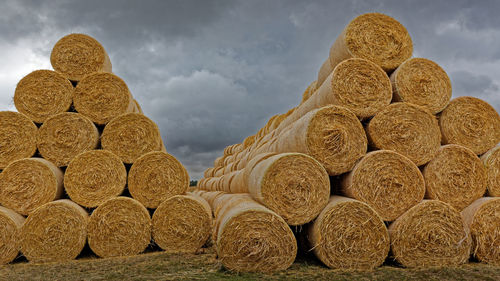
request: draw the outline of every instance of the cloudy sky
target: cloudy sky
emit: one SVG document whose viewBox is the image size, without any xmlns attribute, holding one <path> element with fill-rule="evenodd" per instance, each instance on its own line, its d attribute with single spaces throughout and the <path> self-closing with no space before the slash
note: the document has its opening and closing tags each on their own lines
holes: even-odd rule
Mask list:
<svg viewBox="0 0 500 281">
<path fill-rule="evenodd" d="M 39 1 L 0 0 L 0 110 L 15 110 L 12 98 L 16 84 L 23 76 L 37 69 L 51 69 L 49 58 L 52 47 L 60 37 L 70 33 L 86 33 L 100 41 L 110 56 L 114 73 L 123 78 L 147 115 L 158 124 L 168 151 L 179 159 L 187 168 L 192 178 L 198 179 L 205 168 L 209 167 L 225 146 L 238 142 L 257 131 L 272 115 L 285 112 L 299 103 L 303 91 L 317 76 L 317 71 L 328 55 L 329 48 L 346 24 L 356 16 L 368 12 L 380 12 L 390 15 L 406 26 L 414 42 L 414 56 L 428 58 L 435 61 L 445 69 L 452 80 L 453 96 L 471 95 L 482 98 L 500 110 L 500 1 L 361 1 L 232 0 L 228 1 L 189 0 L 167 1 Z"/>
</svg>

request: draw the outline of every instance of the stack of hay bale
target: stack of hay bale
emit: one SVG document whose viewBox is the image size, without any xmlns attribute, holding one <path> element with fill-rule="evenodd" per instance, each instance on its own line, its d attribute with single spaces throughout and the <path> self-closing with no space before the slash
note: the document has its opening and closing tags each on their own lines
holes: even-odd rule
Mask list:
<svg viewBox="0 0 500 281">
<path fill-rule="evenodd" d="M 482 262 L 500 264 L 500 149 L 500 117 L 492 106 L 475 97 L 459 97 L 450 101 L 452 92 L 451 83 L 445 71 L 435 62 L 422 58 L 412 58 L 412 41 L 405 27 L 391 17 L 376 13 L 360 15 L 348 24 L 332 46 L 328 57 L 321 67 L 316 81 L 312 82 L 303 94 L 302 103 L 283 114 L 273 116 L 264 127 L 241 143 L 228 146 L 198 183 L 196 192 L 210 203 L 216 222 L 214 240 L 219 258 L 227 268 L 238 271 L 270 271 L 288 268 L 298 248 L 290 233 L 283 230 L 285 223 L 291 226 L 304 225 L 307 247 L 328 267 L 342 269 L 370 269 L 381 265 L 388 255 L 405 267 L 457 265 L 468 261 L 471 255 Z"/>
<path fill-rule="evenodd" d="M 0 111 L 0 235 L 0 264 L 11 262 L 21 252 L 28 260 L 37 262 L 60 261 L 77 258 L 87 242 L 92 252 L 101 257 L 136 255 L 144 251 L 152 241 L 164 250 L 195 252 L 204 245 L 210 235 L 212 216 L 208 203 L 198 196 L 185 194 L 190 183 L 188 173 L 181 163 L 166 151 L 156 124 L 145 116 L 123 80 L 111 72 L 111 62 L 103 47 L 94 39 L 84 34 L 71 34 L 59 40 L 52 50 L 51 61 L 54 70 L 37 70 L 20 79 L 14 95 L 14 102 L 18 112 Z"/>
</svg>

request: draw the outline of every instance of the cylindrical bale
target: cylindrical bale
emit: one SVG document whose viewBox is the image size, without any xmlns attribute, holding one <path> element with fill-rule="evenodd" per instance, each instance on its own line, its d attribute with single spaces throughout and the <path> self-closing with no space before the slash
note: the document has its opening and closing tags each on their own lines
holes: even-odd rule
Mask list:
<svg viewBox="0 0 500 281">
<path fill-rule="evenodd" d="M 136 99 L 133 100 L 133 101 L 135 105 L 135 109 L 134 112 L 138 113 L 143 114 L 143 112 L 142 108 Z"/>
<path fill-rule="evenodd" d="M 262 161 L 255 166 L 250 173 L 248 180 L 248 189 L 253 198 L 281 216 L 289 225 L 299 225 L 304 224 L 314 219 L 321 211 L 328 202 L 330 193 L 330 186 L 328 174 L 321 164 L 313 158 L 304 154 L 296 153 L 284 153 L 273 156 Z"/>
<path fill-rule="evenodd" d="M 16 87 L 14 95 L 14 103 L 17 110 L 30 118 L 33 122 L 42 123 L 49 117 L 56 114 L 68 111 L 72 105 L 74 88 L 70 81 L 61 74 L 50 70 L 36 70 L 21 79 Z"/>
<path fill-rule="evenodd" d="M 486 170 L 478 157 L 468 148 L 458 145 L 445 145 L 440 148 L 435 157 L 423 168 L 423 174 L 426 184 L 426 198 L 439 200 L 447 203 L 460 211 L 485 194 L 487 183 L 487 177 Z"/>
<path fill-rule="evenodd" d="M 30 157 L 34 155 L 37 149 L 36 145 L 37 139 L 38 129 L 34 123 L 26 116 L 20 113 L 8 111 L 0 111 L 0 170 L 3 170 L 10 162 L 24 158 Z"/>
<path fill-rule="evenodd" d="M 221 156 L 217 157 L 214 161 L 214 166 L 215 168 L 219 167 L 223 165 L 223 156 Z"/>
<path fill-rule="evenodd" d="M 0 174 L 0 204 L 17 212 L 23 215 L 28 215 L 38 207 L 46 203 L 61 198 L 63 191 L 63 173 L 60 169 L 50 162 L 44 159 L 38 158 L 25 158 L 10 163 Z"/>
<path fill-rule="evenodd" d="M 212 167 L 208 168 L 204 171 L 204 176 L 205 178 L 210 177 L 212 177 L 213 176 L 214 168 Z"/>
<path fill-rule="evenodd" d="M 423 200 L 425 193 L 425 184 L 424 179 L 419 169 L 410 159 L 396 152 L 384 150 L 370 152 L 355 165 L 354 169 L 343 178 L 341 184 L 343 193 L 348 196 L 366 203 L 376 211 L 381 216 L 384 221 L 393 221 L 409 209 Z"/>
<path fill-rule="evenodd" d="M 242 272 L 270 272 L 288 269 L 295 259 L 297 251 L 297 242 L 290 228 L 282 218 L 274 212 L 264 207 L 251 199 L 246 199 L 215 218 L 219 221 L 218 234 L 215 242 L 216 246 L 217 254 L 223 266 L 231 271 Z"/>
<path fill-rule="evenodd" d="M 20 230 L 25 220 L 23 216 L 10 209 L 0 206 L 0 265 L 9 263 L 15 259 L 18 255 L 20 248 L 20 240 L 19 238 Z"/>
<path fill-rule="evenodd" d="M 406 102 L 422 106 L 428 109 L 431 113 L 436 114 L 442 111 L 448 104 L 451 98 L 452 92 L 452 87 L 450 79 L 444 70 L 436 63 L 430 60 L 422 58 L 411 58 L 402 64 L 392 73 L 390 77 L 393 89 L 393 100 L 396 101 Z"/>
<path fill-rule="evenodd" d="M 312 95 L 316 90 L 316 85 L 317 81 L 313 81 L 306 89 L 302 95 L 301 105 L 303 103 L 312 96 Z M 285 117 L 287 116 L 285 113 Z"/>
<path fill-rule="evenodd" d="M 95 254 L 101 257 L 129 256 L 142 253 L 150 243 L 151 237 L 151 219 L 148 211 L 141 203 L 134 199 L 126 197 L 117 197 L 108 200 L 95 209 L 90 216 L 88 227 L 88 242 L 90 247 Z"/>
<path fill-rule="evenodd" d="M 111 152 L 104 150 L 93 150 L 78 155 L 70 162 L 65 172 L 64 179 L 64 186 L 67 193 L 71 200 L 85 207 L 91 208 L 96 207 L 109 199 L 120 195 L 123 191 L 127 182 L 127 172 L 125 166 L 118 157 Z"/>
<path fill-rule="evenodd" d="M 134 113 L 126 113 L 115 118 L 106 125 L 101 136 L 101 142 L 102 148 L 110 151 L 116 154 L 125 164 L 132 164 L 141 156 L 152 151 L 160 151 L 162 148 L 162 142 L 158 126 L 151 120 L 142 114 Z"/>
<path fill-rule="evenodd" d="M 488 181 L 487 182 L 487 187 L 488 195 L 494 197 L 500 197 L 500 146 L 496 146 L 481 156 L 481 160 L 486 169 Z"/>
<path fill-rule="evenodd" d="M 378 149 L 390 150 L 395 151 L 407 157 L 411 160 L 418 166 L 423 165 L 432 160 L 440 147 L 441 143 L 441 136 L 439 126 L 436 118 L 426 109 L 422 107 L 408 103 L 400 102 L 389 105 L 372 118 L 368 124 L 366 131 L 371 145 Z"/>
<path fill-rule="evenodd" d="M 21 229 L 20 240 L 21 238 L 21 252 L 29 261 L 36 262 L 60 262 L 75 259 L 80 253 L 85 246 L 87 234 L 88 214 L 84 209 L 75 203 L 67 199 L 62 199 L 45 204 L 39 207 L 29 215 Z"/>
<path fill-rule="evenodd" d="M 180 195 L 185 193 L 189 186 L 190 181 L 188 173 L 182 164 L 174 157 L 167 153 L 159 151 L 150 152 L 138 158 L 131 167 L 128 176 L 128 188 L 132 196 L 148 208 L 156 208 L 165 200 L 175 195 Z"/>
<path fill-rule="evenodd" d="M 114 118 L 122 114 L 129 112 L 134 112 L 135 105 L 134 100 L 125 82 L 119 77 L 111 73 L 103 72 L 97 72 L 85 76 L 78 84 L 75 89 L 74 98 L 74 106 L 77 112 L 81 113 L 95 123 L 101 125 L 105 125 Z"/>
<path fill-rule="evenodd" d="M 466 262 L 469 258 L 471 246 L 471 239 L 459 212 L 454 208 L 448 204 L 437 200 L 425 200 L 410 209 L 392 223 L 389 227 L 389 233 L 391 241 L 391 249 L 396 261 L 406 267 L 452 266 L 461 264 Z"/>
<path fill-rule="evenodd" d="M 248 136 L 248 137 L 244 139 L 243 143 L 243 147 L 246 148 L 250 146 L 254 143 L 255 139 L 255 137 L 253 134 L 252 136 Z"/>
<path fill-rule="evenodd" d="M 439 118 L 439 123 L 441 130 L 443 144 L 458 144 L 466 147 L 472 150 L 475 154 L 479 155 L 484 153 L 495 146 L 500 142 L 500 116 L 493 107 L 484 101 L 473 97 L 459 97 L 452 100 L 446 108 L 442 112 Z"/>
<path fill-rule="evenodd" d="M 329 202 L 316 219 L 308 226 L 308 239 L 312 250 L 317 257 L 327 266 L 334 269 L 353 270 L 363 270 L 372 269 L 381 265 L 387 257 L 390 247 L 389 235 L 386 227 L 381 217 L 371 207 L 364 203 L 353 199 L 339 196 L 332 196 Z"/>
<path fill-rule="evenodd" d="M 214 177 L 218 177 L 222 176 L 224 171 L 224 167 L 222 166 L 217 166 L 219 167 L 215 168 L 213 175 Z"/>
<path fill-rule="evenodd" d="M 95 149 L 99 143 L 99 132 L 95 125 L 87 118 L 79 113 L 65 112 L 49 117 L 42 125 L 39 130 L 37 143 L 37 147 L 42 157 L 50 161 L 59 167 L 67 166 L 74 157 L 83 152 Z"/>
<path fill-rule="evenodd" d="M 86 75 L 91 73 L 104 71 L 107 72 L 112 72 L 112 66 L 108 55 L 100 43 L 90 36 L 83 34 L 69 34 L 58 41 L 52 50 L 50 59 L 52 66 L 56 71 L 61 73 L 68 79 L 74 81 L 79 81 Z"/>
<path fill-rule="evenodd" d="M 204 199 L 194 194 L 188 195 L 176 195 L 162 202 L 155 211 L 152 218 L 152 235 L 155 243 L 167 252 L 184 252 L 195 253 L 206 243 L 209 238 L 212 231 L 212 212 L 210 207 Z"/>
<path fill-rule="evenodd" d="M 475 201 L 461 212 L 462 216 L 471 234 L 472 240 L 472 253 L 479 261 L 495 265 L 500 265 L 500 232 L 498 231 L 500 228 L 500 197 L 484 197 Z"/>
</svg>

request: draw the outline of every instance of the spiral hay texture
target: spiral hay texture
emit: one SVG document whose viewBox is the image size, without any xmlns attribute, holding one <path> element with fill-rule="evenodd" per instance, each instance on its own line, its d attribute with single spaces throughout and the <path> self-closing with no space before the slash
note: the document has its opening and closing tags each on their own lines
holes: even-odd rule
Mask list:
<svg viewBox="0 0 500 281">
<path fill-rule="evenodd" d="M 107 72 L 112 72 L 112 66 L 108 55 L 100 43 L 90 36 L 83 34 L 69 34 L 58 41 L 52 50 L 50 59 L 52 66 L 56 71 L 61 73 L 68 79 L 74 81 L 79 81 L 86 75 L 91 73 L 104 71 Z"/>
<path fill-rule="evenodd" d="M 374 151 L 369 153 L 358 162 L 352 171 L 343 178 L 342 183 L 342 189 L 344 194 L 355 199 L 365 202 L 371 207 L 381 216 L 384 221 L 393 221 L 409 209 L 423 200 L 425 193 L 425 184 L 424 179 L 419 169 L 410 159 L 396 152 L 385 150 Z"/>
<path fill-rule="evenodd" d="M 143 252 L 149 244 L 151 239 L 151 218 L 146 208 L 139 202 L 131 198 L 125 197 L 117 197 L 108 200 L 93 211 L 90 217 L 88 227 L 88 242 L 90 247 L 95 254 L 101 257 L 128 256 L 139 254 Z"/>
<path fill-rule="evenodd" d="M 396 261 L 406 267 L 450 266 L 464 263 L 469 259 L 471 244 L 470 236 L 458 211 L 449 205 L 443 202 L 435 200 L 424 200 L 409 210 L 393 222 L 389 227 L 389 233 L 391 240 L 391 249 Z"/>
<path fill-rule="evenodd" d="M 19 252 L 20 246 L 19 236 L 20 230 L 25 220 L 23 216 L 10 209 L 0 206 L 0 265 L 6 264 L 14 260 L 17 256 Z"/>
<path fill-rule="evenodd" d="M 465 147 L 457 145 L 444 145 L 438 152 L 435 158 L 428 163 L 423 169 L 423 173 L 426 183 L 426 198 L 435 199 L 445 202 L 449 204 L 458 210 L 461 210 L 469 205 L 477 199 L 483 196 L 486 191 L 487 179 L 486 170 L 478 157 L 469 149 Z"/>
<path fill-rule="evenodd" d="M 466 147 L 472 150 L 475 154 L 480 155 L 492 148 L 500 142 L 500 116 L 491 105 L 479 99 L 472 97 L 460 97 L 452 100 L 448 106 L 442 112 L 439 119 L 439 123 L 443 139 L 443 144 L 458 144 Z"/>
<path fill-rule="evenodd" d="M 367 134 L 371 145 L 378 149 L 390 150 L 395 151 L 407 157 L 411 160 L 418 166 L 425 164 L 431 160 L 437 152 L 440 147 L 441 137 L 439 126 L 435 117 L 427 110 L 419 106 L 402 102 L 397 102 L 386 107 L 371 119 L 367 127 Z"/>
<path fill-rule="evenodd" d="M 212 229 L 212 212 L 210 207 L 204 199 L 196 195 L 176 195 L 162 202 L 155 211 L 152 218 L 152 235 L 155 243 L 167 252 L 182 252 L 195 253 L 206 243 L 210 236 Z"/>
<path fill-rule="evenodd" d="M 184 194 L 189 186 L 189 176 L 183 165 L 174 157 L 167 153 L 159 151 L 150 152 L 138 158 L 134 163 L 130 169 L 128 177 L 128 188 L 132 196 L 148 208 L 156 208 L 165 200 L 175 195 Z"/>
<path fill-rule="evenodd" d="M 500 198 L 496 197 L 485 197 L 477 200 L 462 211 L 462 216 L 466 224 L 470 231 L 472 239 L 472 253 L 479 261 L 495 265 L 500 265 Z"/>
<path fill-rule="evenodd" d="M 496 146 L 483 155 L 481 156 L 481 160 L 484 165 L 486 169 L 488 181 L 487 184 L 487 190 L 489 195 L 495 197 L 500 197 L 500 146 Z"/>
<path fill-rule="evenodd" d="M 124 163 L 131 164 L 141 156 L 149 152 L 162 150 L 162 142 L 158 126 L 152 121 L 144 115 L 137 113 L 126 113 L 115 118 L 105 126 L 101 138 L 101 142 L 102 148 L 110 151 L 117 155 Z"/>
<path fill-rule="evenodd" d="M 95 149 L 99 143 L 99 133 L 95 125 L 88 119 L 79 113 L 65 112 L 49 117 L 42 125 L 39 130 L 37 145 L 39 151 L 42 156 L 53 163 L 58 167 L 67 166 L 74 157 L 83 152 Z"/>
<path fill-rule="evenodd" d="M 267 158 L 259 163 L 254 167 L 249 175 L 248 182 L 248 190 L 254 199 L 281 216 L 289 225 L 301 225 L 310 221 L 317 216 L 328 202 L 330 191 L 329 177 L 322 165 L 311 157 L 304 154 L 294 153 L 283 153 Z"/>
<path fill-rule="evenodd" d="M 27 259 L 33 262 L 58 262 L 75 259 L 80 253 L 85 245 L 87 233 L 88 215 L 84 209 L 75 203 L 66 199 L 62 199 L 42 205 L 29 215 L 21 229 L 21 252 Z"/>
<path fill-rule="evenodd" d="M 428 109 L 431 113 L 436 114 L 442 111 L 448 104 L 451 98 L 452 92 L 452 87 L 450 79 L 444 70 L 437 64 L 430 60 L 422 58 L 413 58 L 406 61 L 402 64 L 391 74 L 390 78 L 393 86 L 394 100 L 399 101 L 406 102 L 422 106 Z"/>
<path fill-rule="evenodd" d="M 127 182 L 127 172 L 125 166 L 117 156 L 110 152 L 105 150 L 93 150 L 78 155 L 70 162 L 65 172 L 64 179 L 64 186 L 67 193 L 71 200 L 85 207 L 94 208 L 109 199 L 120 195 L 123 191 Z"/>
<path fill-rule="evenodd" d="M 128 112 L 139 111 L 129 90 L 125 82 L 121 78 L 111 73 L 101 72 L 99 73 L 93 73 L 86 76 L 79 82 L 75 89 L 74 100 L 74 106 L 77 111 L 87 117 L 96 124 L 105 125 L 115 117 Z"/>
<path fill-rule="evenodd" d="M 28 158 L 11 162 L 0 174 L 0 204 L 17 212 L 23 215 L 28 215 L 38 207 L 46 203 L 60 198 L 63 192 L 63 175 L 62 171 L 49 161 L 39 158 Z"/>
<path fill-rule="evenodd" d="M 389 251 L 390 245 L 389 235 L 386 227 L 380 216 L 370 207 L 366 204 L 356 200 L 339 196 L 332 196 L 328 204 L 309 227 L 308 232 L 308 239 L 313 252 L 325 265 L 333 269 L 362 270 L 372 269 L 382 264 L 387 256 Z"/>
<path fill-rule="evenodd" d="M 33 121 L 37 123 L 43 123 L 49 117 L 56 114 L 68 111 L 72 104 L 74 88 L 70 81 L 61 74 L 50 70 L 37 70 L 29 74 L 20 80 L 16 87 L 14 97 L 14 103 L 18 111 L 26 115 Z"/>
<path fill-rule="evenodd" d="M 20 113 L 8 111 L 0 111 L 0 170 L 3 170 L 10 162 L 24 158 L 30 157 L 34 155 L 37 149 L 36 146 L 38 131 L 38 129 L 34 123 L 26 116 Z"/>
</svg>

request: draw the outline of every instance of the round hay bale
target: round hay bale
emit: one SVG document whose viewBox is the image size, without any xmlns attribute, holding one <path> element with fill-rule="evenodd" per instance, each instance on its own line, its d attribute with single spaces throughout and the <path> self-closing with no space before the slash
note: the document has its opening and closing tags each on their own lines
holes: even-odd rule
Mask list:
<svg viewBox="0 0 500 281">
<path fill-rule="evenodd" d="M 142 108 L 136 99 L 133 99 L 133 100 L 135 107 L 134 112 L 138 113 L 143 114 L 143 112 Z"/>
<path fill-rule="evenodd" d="M 472 240 L 472 253 L 479 261 L 495 265 L 500 265 L 500 232 L 498 231 L 500 228 L 500 198 L 496 197 L 483 197 L 474 202 L 462 211 L 462 216 L 471 234 Z"/>
<path fill-rule="evenodd" d="M 372 269 L 381 265 L 387 257 L 390 247 L 389 235 L 386 227 L 380 216 L 371 207 L 364 203 L 353 199 L 339 196 L 332 196 L 328 204 L 321 212 L 308 229 L 308 239 L 313 252 L 328 268 L 348 270 L 367 270 Z"/>
<path fill-rule="evenodd" d="M 439 200 L 447 203 L 460 211 L 485 194 L 487 183 L 487 177 L 486 170 L 478 157 L 469 149 L 465 147 L 457 145 L 445 145 L 440 148 L 435 157 L 423 168 L 423 174 L 426 184 L 426 198 Z"/>
<path fill-rule="evenodd" d="M 442 112 L 439 119 L 439 123 L 443 139 L 442 140 L 443 144 L 458 144 L 466 147 L 472 150 L 475 154 L 479 155 L 484 153 L 495 146 L 500 142 L 500 116 L 493 107 L 484 101 L 473 97 L 459 97 L 452 100 L 446 108 Z"/>
<path fill-rule="evenodd" d="M 250 136 L 244 139 L 243 143 L 243 147 L 246 148 L 250 147 L 255 141 L 255 135 L 251 135 L 253 136 Z"/>
<path fill-rule="evenodd" d="M 151 219 L 148 211 L 139 201 L 126 197 L 117 197 L 108 200 L 95 209 L 91 214 L 88 225 L 88 243 L 93 252 L 100 257 L 129 256 L 139 254 L 143 252 L 149 244 L 151 239 Z"/>
<path fill-rule="evenodd" d="M 208 168 L 204 171 L 204 176 L 205 178 L 212 177 L 213 175 L 213 173 L 215 169 L 212 167 Z"/>
<path fill-rule="evenodd" d="M 95 125 L 87 118 L 79 113 L 65 112 L 49 117 L 42 125 L 39 129 L 37 147 L 42 157 L 50 161 L 59 167 L 67 166 L 74 157 L 83 152 L 95 149 L 99 143 L 99 132 Z"/>
<path fill-rule="evenodd" d="M 101 138 L 101 142 L 102 148 L 111 151 L 121 158 L 122 161 L 127 164 L 132 164 L 141 156 L 152 151 L 160 151 L 162 148 L 162 142 L 158 126 L 151 120 L 142 114 L 134 113 L 126 113 L 115 118 L 105 126 Z"/>
<path fill-rule="evenodd" d="M 188 195 L 176 195 L 162 202 L 155 211 L 152 218 L 152 235 L 155 243 L 167 252 L 182 252 L 195 253 L 206 243 L 210 236 L 212 229 L 212 212 L 210 207 L 204 199 L 194 194 Z"/>
<path fill-rule="evenodd" d="M 268 158 L 258 163 L 251 171 L 248 178 L 248 190 L 254 199 L 281 216 L 290 225 L 302 225 L 314 219 L 321 211 L 328 202 L 330 193 L 330 184 L 328 174 L 321 164 L 313 158 L 304 154 L 298 153 L 283 153 Z"/>
<path fill-rule="evenodd" d="M 75 203 L 66 199 L 62 199 L 45 204 L 39 207 L 29 215 L 21 229 L 20 240 L 21 238 L 21 252 L 29 261 L 36 262 L 58 262 L 75 259 L 80 253 L 84 247 L 86 242 L 87 232 L 88 214 L 84 209 Z"/>
<path fill-rule="evenodd" d="M 0 170 L 3 170 L 10 162 L 24 158 L 28 158 L 34 155 L 37 149 L 36 146 L 38 129 L 34 123 L 26 116 L 20 113 L 9 111 L 0 111 Z"/>
<path fill-rule="evenodd" d="M 216 239 L 216 248 L 218 257 L 224 267 L 231 271 L 242 272 L 270 272 L 288 269 L 295 259 L 297 251 L 297 242 L 290 228 L 280 216 L 259 204 L 251 199 L 247 199 L 219 214 L 216 219 L 219 221 L 218 232 Z"/>
<path fill-rule="evenodd" d="M 440 147 L 441 141 L 441 136 L 437 120 L 427 109 L 416 105 L 402 102 L 397 102 L 386 107 L 371 119 L 367 127 L 367 135 L 371 145 L 378 149 L 390 150 L 395 151 L 407 157 L 411 160 L 418 166 L 425 164 L 433 159 Z"/>
<path fill-rule="evenodd" d="M 458 211 L 446 203 L 436 200 L 425 200 L 410 209 L 392 223 L 389 227 L 389 233 L 391 240 L 391 249 L 396 261 L 406 267 L 450 266 L 465 263 L 469 259 L 471 244 L 470 236 Z"/>
<path fill-rule="evenodd" d="M 313 81 L 306 89 L 303 94 L 302 97 L 301 103 L 305 102 L 311 96 L 313 95 L 316 90 L 316 85 L 317 81 Z M 285 113 L 285 117 L 287 116 Z"/>
<path fill-rule="evenodd" d="M 136 105 L 126 84 L 121 78 L 111 73 L 103 72 L 97 72 L 85 76 L 78 84 L 75 89 L 74 98 L 74 106 L 76 110 L 97 124 L 101 125 L 105 125 L 114 118 L 122 114 L 129 112 L 134 112 Z"/>
<path fill-rule="evenodd" d="M 165 200 L 175 195 L 184 194 L 189 187 L 190 179 L 186 170 L 182 164 L 174 157 L 167 153 L 159 151 L 150 152 L 138 158 L 134 163 L 130 169 L 128 177 L 128 188 L 132 197 L 139 201 L 148 208 L 156 208 Z"/>
<path fill-rule="evenodd" d="M 57 199 L 61 197 L 63 192 L 63 172 L 53 164 L 45 159 L 37 158 L 25 158 L 10 163 L 0 174 L 0 204 L 17 212 L 23 215 L 28 215 L 38 207 L 46 203 Z"/>
<path fill-rule="evenodd" d="M 10 209 L 0 206 L 0 265 L 9 263 L 15 259 L 18 255 L 20 247 L 20 241 L 19 236 L 20 230 L 25 220 L 23 216 Z"/>
<path fill-rule="evenodd" d="M 423 200 L 425 193 L 425 184 L 424 179 L 419 169 L 410 159 L 396 152 L 384 150 L 370 152 L 357 163 L 352 171 L 344 177 L 341 183 L 343 193 L 347 196 L 361 201 L 366 203 L 376 211 L 381 216 L 384 221 L 393 221 L 409 209 Z"/>
<path fill-rule="evenodd" d="M 64 179 L 64 186 L 67 193 L 71 200 L 85 207 L 92 208 L 96 207 L 109 199 L 120 195 L 123 191 L 127 182 L 127 172 L 125 166 L 118 157 L 111 152 L 104 150 L 95 150 L 82 153 L 75 157 L 69 164 L 65 172 Z"/>
<path fill-rule="evenodd" d="M 428 109 L 431 113 L 436 114 L 442 111 L 448 104 L 451 98 L 452 92 L 452 87 L 450 79 L 444 70 L 436 63 L 430 60 L 422 58 L 411 58 L 402 64 L 391 74 L 390 78 L 393 88 L 393 100 L 396 101 L 406 102 L 422 106 Z"/>
<path fill-rule="evenodd" d="M 61 73 L 68 79 L 74 81 L 79 81 L 86 75 L 91 73 L 103 71 L 110 72 L 112 71 L 112 66 L 108 55 L 100 43 L 90 36 L 83 34 L 69 34 L 58 41 L 52 50 L 50 59 L 52 66 L 56 71 Z"/>
<path fill-rule="evenodd" d="M 487 182 L 487 187 L 488 195 L 494 197 L 500 197 L 500 146 L 496 146 L 481 156 L 481 160 L 486 169 L 488 181 Z"/>
<path fill-rule="evenodd" d="M 33 121 L 37 123 L 43 123 L 49 117 L 56 114 L 68 111 L 72 104 L 74 88 L 70 81 L 61 74 L 50 70 L 37 70 L 27 75 L 20 80 L 16 87 L 14 97 L 14 103 L 18 111 L 26 115 Z"/>
</svg>

